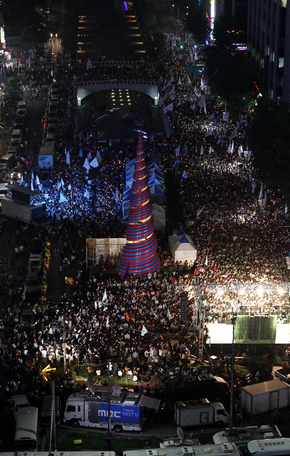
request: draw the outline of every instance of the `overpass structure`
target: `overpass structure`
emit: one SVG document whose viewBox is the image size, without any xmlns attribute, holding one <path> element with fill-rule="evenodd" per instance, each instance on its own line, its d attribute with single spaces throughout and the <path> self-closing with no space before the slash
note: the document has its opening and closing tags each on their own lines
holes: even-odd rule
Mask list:
<svg viewBox="0 0 290 456">
<path fill-rule="evenodd" d="M 105 90 L 112 89 L 126 89 L 133 90 L 144 93 L 153 99 L 156 106 L 158 105 L 159 95 L 158 85 L 156 81 L 130 80 L 95 80 L 97 81 L 79 82 L 77 88 L 77 99 L 78 107 L 82 107 L 82 100 L 86 97 L 94 93 Z"/>
</svg>

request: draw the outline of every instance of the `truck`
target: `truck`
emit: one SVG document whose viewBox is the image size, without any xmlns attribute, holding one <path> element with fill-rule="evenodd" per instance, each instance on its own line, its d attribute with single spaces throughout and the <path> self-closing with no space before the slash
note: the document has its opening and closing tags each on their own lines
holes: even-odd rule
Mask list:
<svg viewBox="0 0 290 456">
<path fill-rule="evenodd" d="M 185 377 L 176 376 L 168 380 L 168 400 L 173 403 L 179 400 L 184 401 L 198 399 L 206 397 L 211 401 L 221 401 L 228 408 L 230 401 L 230 386 L 224 379 L 218 376 L 214 376 L 210 374 L 202 375 L 197 374 Z"/>
<path fill-rule="evenodd" d="M 38 206 L 34 206 L 23 203 L 19 201 L 16 201 L 9 197 L 5 197 L 1 199 L 1 209 L 2 215 L 21 221 L 28 224 L 35 223 L 35 224 L 42 223 L 46 220 L 46 212 L 45 203 Z"/>
<path fill-rule="evenodd" d="M 50 143 L 40 148 L 38 156 L 38 164 L 39 168 L 46 169 L 53 169 L 54 163 L 54 159 L 55 141 L 51 141 Z"/>
<path fill-rule="evenodd" d="M 263 413 L 278 409 L 289 407 L 290 385 L 279 380 L 271 380 L 243 387 L 241 389 L 241 408 L 245 410 L 250 414 L 254 415 Z"/>
<path fill-rule="evenodd" d="M 112 394 L 109 398 L 107 393 L 100 393 L 92 397 L 88 391 L 87 394 L 81 393 L 75 393 L 68 397 L 65 407 L 63 421 L 74 427 L 82 426 L 96 428 L 104 428 L 108 429 L 108 403 L 110 402 L 111 429 L 117 432 L 125 430 L 136 431 L 141 431 L 144 425 L 145 419 L 144 412 L 146 407 L 153 408 L 157 410 L 160 404 L 160 400 L 149 398 L 141 394 L 134 393 L 124 390 L 120 390 L 120 394 L 116 395 Z"/>
<path fill-rule="evenodd" d="M 176 401 L 174 404 L 174 418 L 177 425 L 182 427 L 191 426 L 200 426 L 210 424 L 214 424 L 221 425 L 227 423 L 229 420 L 229 415 L 222 403 L 218 402 L 211 402 L 206 398 L 202 398 L 198 400 L 184 401 Z"/>
<path fill-rule="evenodd" d="M 14 448 L 16 452 L 33 451 L 37 451 L 39 443 L 38 422 L 38 407 L 23 407 L 18 410 L 15 433 Z"/>
</svg>

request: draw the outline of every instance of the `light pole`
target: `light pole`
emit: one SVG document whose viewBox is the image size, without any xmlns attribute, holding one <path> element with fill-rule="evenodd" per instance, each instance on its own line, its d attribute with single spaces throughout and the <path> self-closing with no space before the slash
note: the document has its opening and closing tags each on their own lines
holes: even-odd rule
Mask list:
<svg viewBox="0 0 290 456">
<path fill-rule="evenodd" d="M 234 399 L 233 395 L 234 391 L 234 333 L 236 320 L 237 316 L 233 316 L 231 320 L 232 324 L 232 346 L 231 365 L 231 385 L 230 404 L 230 421 L 229 434 L 233 433 L 232 432 L 233 422 L 233 417 Z"/>
</svg>

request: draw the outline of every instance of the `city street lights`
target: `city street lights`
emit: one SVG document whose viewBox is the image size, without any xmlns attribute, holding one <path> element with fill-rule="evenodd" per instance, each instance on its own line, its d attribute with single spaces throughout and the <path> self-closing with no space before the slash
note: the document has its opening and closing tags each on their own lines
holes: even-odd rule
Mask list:
<svg viewBox="0 0 290 456">
<path fill-rule="evenodd" d="M 232 345 L 231 364 L 231 385 L 230 404 L 230 424 L 229 431 L 230 435 L 232 433 L 233 421 L 234 395 L 233 397 L 234 390 L 234 360 L 235 362 L 234 355 L 234 333 L 236 320 L 237 316 L 233 316 L 231 320 L 232 324 Z"/>
</svg>

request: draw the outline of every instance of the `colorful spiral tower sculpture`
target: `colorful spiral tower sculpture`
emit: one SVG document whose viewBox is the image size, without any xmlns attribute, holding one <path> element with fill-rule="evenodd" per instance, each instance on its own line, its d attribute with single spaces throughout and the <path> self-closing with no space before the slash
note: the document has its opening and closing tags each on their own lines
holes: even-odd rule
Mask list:
<svg viewBox="0 0 290 456">
<path fill-rule="evenodd" d="M 140 132 L 136 154 L 133 179 L 132 192 L 130 203 L 130 210 L 128 218 L 129 223 L 126 232 L 126 244 L 123 250 L 121 260 L 118 266 L 118 272 L 121 277 L 130 274 L 139 274 L 150 273 L 160 270 L 160 261 L 156 251 L 158 245 L 156 237 L 154 233 L 154 223 L 152 213 L 152 206 L 150 198 L 150 192 L 148 186 L 147 171 L 144 151 L 142 134 Z"/>
</svg>

